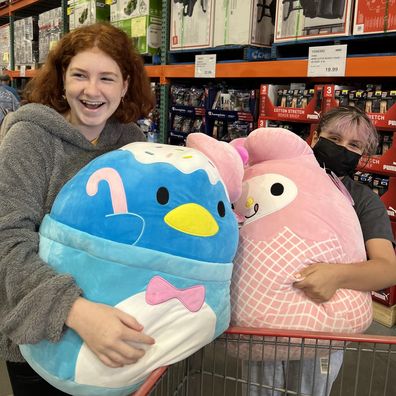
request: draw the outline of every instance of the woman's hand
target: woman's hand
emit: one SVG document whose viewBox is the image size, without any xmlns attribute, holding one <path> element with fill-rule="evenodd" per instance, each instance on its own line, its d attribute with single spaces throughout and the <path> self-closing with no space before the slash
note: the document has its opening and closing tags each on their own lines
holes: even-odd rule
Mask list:
<svg viewBox="0 0 396 396">
<path fill-rule="evenodd" d="M 83 298 L 78 298 L 73 305 L 66 321 L 66 325 L 76 331 L 88 346 L 105 365 L 115 368 L 129 364 L 136 363 L 146 352 L 142 349 L 131 345 L 132 342 L 150 345 L 155 343 L 154 339 L 142 333 L 143 326 L 138 323 L 135 318 L 116 308 L 107 305 L 91 302 Z"/>
<path fill-rule="evenodd" d="M 293 284 L 294 287 L 303 291 L 308 298 L 317 303 L 322 303 L 331 299 L 339 287 L 337 273 L 337 265 L 325 263 L 316 263 L 308 266 L 295 275 L 296 280 Z"/>
</svg>

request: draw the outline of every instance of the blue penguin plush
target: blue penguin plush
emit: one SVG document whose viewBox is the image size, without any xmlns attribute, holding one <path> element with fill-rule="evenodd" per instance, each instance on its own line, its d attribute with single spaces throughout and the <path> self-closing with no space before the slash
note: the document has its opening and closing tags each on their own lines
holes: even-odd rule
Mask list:
<svg viewBox="0 0 396 396">
<path fill-rule="evenodd" d="M 142 142 L 132 143 L 120 149 L 98 157 L 76 174 L 59 192 L 50 214 L 46 215 L 40 228 L 40 257 L 59 272 L 72 274 L 87 299 L 114 306 L 135 317 L 144 327 L 146 333 L 155 339 L 155 345 L 145 346 L 146 353 L 137 363 L 119 368 L 111 368 L 104 365 L 73 330 L 67 329 L 59 343 L 53 343 L 43 340 L 37 344 L 20 346 L 21 352 L 29 364 L 44 378 L 58 389 L 75 396 L 125 396 L 136 390 L 154 369 L 183 359 L 210 342 L 228 327 L 230 316 L 229 290 L 233 260 L 238 244 L 238 226 L 230 203 L 240 196 L 243 173 L 242 158 L 233 147 L 202 134 L 191 134 L 186 147 Z"/>
</svg>

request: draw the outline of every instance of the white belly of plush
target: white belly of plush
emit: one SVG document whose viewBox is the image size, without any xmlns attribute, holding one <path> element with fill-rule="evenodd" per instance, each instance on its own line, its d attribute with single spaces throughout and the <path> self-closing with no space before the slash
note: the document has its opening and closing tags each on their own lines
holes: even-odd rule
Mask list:
<svg viewBox="0 0 396 396">
<path fill-rule="evenodd" d="M 178 299 L 173 299 L 158 305 L 148 305 L 145 301 L 145 291 L 120 302 L 116 307 L 133 316 L 144 326 L 144 333 L 154 338 L 156 342 L 151 347 L 140 344 L 139 348 L 145 349 L 146 353 L 137 363 L 119 368 L 111 368 L 104 365 L 84 343 L 77 358 L 76 365 L 75 382 L 81 384 L 114 388 L 122 387 L 140 382 L 156 368 L 179 361 L 187 357 L 211 341 L 214 337 L 216 322 L 216 316 L 212 309 L 205 303 L 198 312 L 190 312 Z"/>
</svg>

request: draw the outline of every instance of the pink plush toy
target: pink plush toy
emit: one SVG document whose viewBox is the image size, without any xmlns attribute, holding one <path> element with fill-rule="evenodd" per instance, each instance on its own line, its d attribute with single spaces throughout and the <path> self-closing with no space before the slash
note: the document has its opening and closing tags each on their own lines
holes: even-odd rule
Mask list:
<svg viewBox="0 0 396 396">
<path fill-rule="evenodd" d="M 245 170 L 242 197 L 234 204 L 236 212 L 245 219 L 240 231 L 240 243 L 235 261 L 231 292 L 232 316 L 231 325 L 239 326 L 355 333 L 364 331 L 372 321 L 372 309 L 370 293 L 341 289 L 327 302 L 322 304 L 314 303 L 301 291 L 293 287 L 296 273 L 314 262 L 339 263 L 359 262 L 366 259 L 364 243 L 359 222 L 351 203 L 351 198 L 342 192 L 318 164 L 311 149 L 306 142 L 291 132 L 280 128 L 260 128 L 251 133 L 247 138 L 234 141 L 233 145 L 247 150 L 249 159 Z"/>
</svg>

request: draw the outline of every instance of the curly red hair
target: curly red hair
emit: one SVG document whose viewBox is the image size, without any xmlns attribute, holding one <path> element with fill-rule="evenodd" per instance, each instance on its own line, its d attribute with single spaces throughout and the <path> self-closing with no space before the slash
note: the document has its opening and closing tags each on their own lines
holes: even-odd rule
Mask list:
<svg viewBox="0 0 396 396">
<path fill-rule="evenodd" d="M 108 23 L 98 23 L 76 29 L 66 34 L 50 52 L 44 66 L 38 70 L 37 75 L 29 81 L 24 91 L 24 97 L 28 102 L 39 103 L 52 107 L 60 113 L 66 113 L 70 108 L 64 96 L 63 77 L 73 57 L 80 52 L 94 48 L 98 48 L 112 58 L 119 66 L 124 80 L 129 80 L 128 90 L 114 115 L 120 122 L 125 123 L 135 121 L 142 117 L 147 116 L 154 106 L 155 101 L 145 69 L 142 58 L 135 49 L 132 41 L 126 33 Z"/>
</svg>

